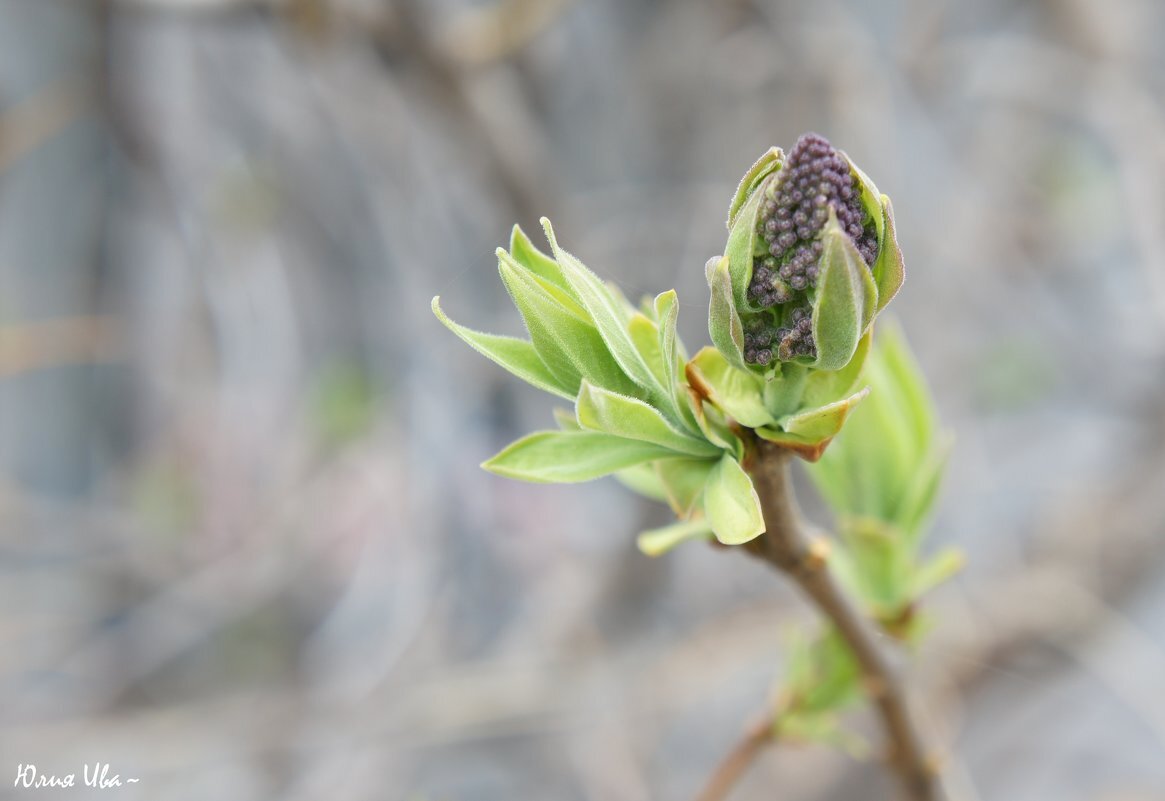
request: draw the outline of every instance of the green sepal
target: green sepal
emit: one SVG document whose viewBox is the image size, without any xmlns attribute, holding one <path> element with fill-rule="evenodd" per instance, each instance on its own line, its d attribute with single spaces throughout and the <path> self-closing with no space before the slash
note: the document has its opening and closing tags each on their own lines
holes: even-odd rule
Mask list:
<svg viewBox="0 0 1165 801">
<path fill-rule="evenodd" d="M 637 538 L 637 546 L 641 552 L 648 556 L 656 557 L 662 555 L 678 545 L 694 539 L 707 539 L 712 537 L 712 531 L 707 521 L 702 519 L 687 521 L 682 521 L 658 528 L 642 532 Z"/>
<path fill-rule="evenodd" d="M 863 369 L 871 347 L 874 329 L 872 325 L 858 342 L 854 355 L 845 366 L 837 370 L 809 370 L 804 386 L 799 398 L 799 404 L 805 408 L 813 408 L 827 405 L 851 395 L 860 383 Z"/>
<path fill-rule="evenodd" d="M 903 255 L 897 241 L 891 201 L 887 195 L 881 195 L 884 233 L 880 235 L 878 256 L 873 266 L 873 275 L 878 291 L 877 312 L 881 311 L 899 291 L 905 280 L 905 272 Z"/>
<path fill-rule="evenodd" d="M 711 471 L 705 487 L 704 504 L 706 516 L 717 539 L 725 545 L 738 545 L 756 538 L 765 530 L 760 502 L 751 479 L 732 455 L 725 454 Z"/>
<path fill-rule="evenodd" d="M 838 401 L 820 407 L 808 408 L 780 419 L 777 426 L 767 426 L 756 429 L 756 433 L 762 438 L 793 450 L 806 460 L 812 462 L 817 461 L 835 436 L 840 432 L 849 414 L 869 393 L 868 387 Z"/>
<path fill-rule="evenodd" d="M 516 338 L 479 332 L 456 323 L 447 317 L 439 305 L 439 297 L 434 296 L 431 305 L 432 311 L 443 324 L 470 346 L 514 375 L 535 387 L 572 401 L 575 394 L 568 383 L 563 383 L 546 365 L 531 342 Z"/>
<path fill-rule="evenodd" d="M 783 150 L 775 146 L 768 149 L 753 165 L 742 178 L 730 204 L 726 226 L 732 228 L 742 207 L 752 196 L 764 178 L 780 169 L 784 160 Z"/>
<path fill-rule="evenodd" d="M 763 378 L 752 372 L 734 368 L 727 361 L 721 351 L 710 347 L 705 347 L 699 351 L 688 364 L 686 370 L 689 385 L 727 415 L 743 426 L 754 428 L 775 423 L 775 419 L 765 406 L 762 395 L 765 382 Z"/>
<path fill-rule="evenodd" d="M 729 270 L 729 259 L 723 256 L 709 260 L 706 266 L 706 276 L 710 291 L 709 318 L 709 334 L 713 343 L 730 365 L 740 370 L 747 370 L 743 354 L 744 339 L 743 326 L 733 295 L 732 280 Z"/>
<path fill-rule="evenodd" d="M 822 233 L 823 250 L 820 262 L 820 272 L 815 291 L 811 295 L 813 308 L 812 328 L 818 356 L 810 363 L 814 368 L 824 370 L 839 370 L 849 363 L 856 351 L 858 342 L 872 321 L 877 305 L 877 289 L 870 272 L 849 236 L 842 229 L 831 206 L 829 218 Z"/>
<path fill-rule="evenodd" d="M 716 456 L 721 450 L 708 441 L 684 433 L 673 427 L 659 410 L 643 401 L 599 388 L 583 380 L 576 403 L 576 413 L 579 424 L 582 428 L 609 433 L 629 439 L 652 443 L 668 449 L 676 453 L 698 456 Z"/>
<path fill-rule="evenodd" d="M 509 478 L 538 483 L 575 483 L 589 481 L 637 464 L 676 455 L 671 450 L 652 443 L 628 439 L 599 431 L 543 431 L 530 434 L 514 442 L 481 465 L 484 470 Z"/>
</svg>

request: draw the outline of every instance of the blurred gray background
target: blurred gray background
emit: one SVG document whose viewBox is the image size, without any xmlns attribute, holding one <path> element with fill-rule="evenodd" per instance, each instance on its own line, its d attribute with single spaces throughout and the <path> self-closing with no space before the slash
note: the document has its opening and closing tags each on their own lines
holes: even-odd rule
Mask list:
<svg viewBox="0 0 1165 801">
<path fill-rule="evenodd" d="M 656 561 L 637 554 L 634 533 L 667 517 L 609 480 L 575 487 L 521 485 L 486 475 L 476 465 L 517 434 L 551 425 L 552 402 L 474 354 L 433 319 L 428 300 L 438 292 L 455 320 L 514 335 L 522 326 L 496 277 L 494 253 L 516 220 L 540 242 L 539 215 L 552 217 L 563 245 L 634 295 L 676 287 L 688 348 L 706 343 L 703 261 L 723 248 L 725 207 L 740 175 L 764 149 L 814 129 L 848 152 L 894 200 L 909 280 L 894 304 L 958 439 L 932 541 L 964 548 L 969 568 L 931 598 L 937 629 L 912 664 L 910 686 L 929 717 L 957 801 L 1148 801 L 1165 795 L 1165 6 L 1152 0 L 989 2 L 449 0 L 0 0 L 0 797 L 459 801 L 688 799 L 761 706 L 781 667 L 781 631 L 809 619 L 789 589 L 748 557 L 692 544 Z M 879 769 L 819 748 L 774 748 L 759 760 L 733 799 L 891 799 L 895 790 Z M 62 775 L 99 760 L 140 783 L 104 792 L 13 789 L 19 762 Z M 853 726 L 877 734 L 861 710 Z"/>
</svg>

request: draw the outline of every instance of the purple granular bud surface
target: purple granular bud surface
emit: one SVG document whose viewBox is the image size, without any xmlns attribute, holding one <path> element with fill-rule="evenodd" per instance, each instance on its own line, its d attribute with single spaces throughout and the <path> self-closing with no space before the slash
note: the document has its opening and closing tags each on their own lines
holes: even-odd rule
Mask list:
<svg viewBox="0 0 1165 801">
<path fill-rule="evenodd" d="M 766 364 L 774 355 L 781 360 L 817 355 L 812 335 L 807 292 L 815 286 L 820 274 L 820 260 L 823 250 L 821 235 L 832 207 L 842 230 L 850 237 L 866 265 L 871 268 L 877 255 L 876 228 L 862 207 L 859 187 L 847 161 L 824 137 L 808 132 L 797 141 L 776 179 L 770 184 L 760 210 L 756 231 L 765 244 L 766 256 L 757 259 L 748 291 L 751 302 L 765 310 L 757 324 L 769 339 L 764 345 L 758 340 L 750 346 L 746 337 L 745 359 L 752 364 Z"/>
</svg>

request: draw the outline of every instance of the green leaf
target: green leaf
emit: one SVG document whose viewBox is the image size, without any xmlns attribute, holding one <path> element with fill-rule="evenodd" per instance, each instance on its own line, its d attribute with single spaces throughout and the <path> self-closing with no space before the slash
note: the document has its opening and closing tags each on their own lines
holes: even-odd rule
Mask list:
<svg viewBox="0 0 1165 801">
<path fill-rule="evenodd" d="M 727 257 L 721 257 L 717 260 L 710 260 L 705 270 L 710 290 L 709 321 L 709 331 L 711 340 L 730 365 L 740 370 L 746 370 L 743 354 L 744 335 L 742 323 L 733 298 L 732 279 L 729 272 L 729 261 Z"/>
<path fill-rule="evenodd" d="M 573 411 L 559 407 L 552 408 L 552 414 L 556 422 L 562 430 L 574 431 L 581 430 L 576 417 Z"/>
<path fill-rule="evenodd" d="M 965 563 L 965 559 L 962 553 L 956 549 L 950 548 L 941 552 L 914 573 L 912 589 L 913 597 L 918 598 L 948 580 L 961 571 Z"/>
<path fill-rule="evenodd" d="M 475 350 L 501 366 L 514 375 L 540 389 L 573 401 L 575 396 L 568 384 L 564 384 L 546 367 L 531 342 L 515 338 L 479 332 L 457 324 L 445 315 L 439 304 L 439 296 L 432 299 L 432 311 L 442 323 Z"/>
<path fill-rule="evenodd" d="M 537 275 L 553 284 L 563 291 L 571 295 L 577 304 L 578 300 L 557 263 L 550 257 L 537 248 L 519 226 L 515 225 L 512 231 L 510 245 L 510 255 L 515 261 Z"/>
<path fill-rule="evenodd" d="M 812 327 L 818 354 L 812 366 L 824 370 L 839 370 L 847 365 L 855 353 L 858 342 L 872 319 L 877 299 L 877 290 L 870 273 L 849 236 L 842 229 L 831 206 L 829 219 L 822 234 L 823 248 L 820 264 L 821 271 L 813 297 Z"/>
<path fill-rule="evenodd" d="M 706 484 L 704 505 L 706 514 L 713 531 L 720 542 L 727 545 L 735 545 L 750 541 L 764 532 L 764 523 L 759 499 L 750 478 L 732 455 L 725 454 L 712 471 Z"/>
<path fill-rule="evenodd" d="M 717 463 L 715 459 L 665 459 L 654 463 L 655 469 L 666 494 L 666 500 L 677 517 L 685 519 L 691 515 L 701 498 L 708 480 Z"/>
<path fill-rule="evenodd" d="M 654 463 L 641 463 L 618 471 L 614 475 L 617 480 L 631 490 L 647 498 L 664 503 L 670 503 L 668 492 L 655 468 Z"/>
<path fill-rule="evenodd" d="M 662 527 L 645 531 L 640 534 L 637 539 L 637 545 L 640 551 L 646 555 L 654 557 L 665 553 L 680 544 L 695 539 L 706 539 L 712 537 L 712 532 L 706 520 L 696 520 L 679 522 Z"/>
<path fill-rule="evenodd" d="M 541 218 L 542 223 L 558 264 L 566 280 L 589 314 L 612 357 L 625 374 L 641 387 L 658 396 L 666 393 L 637 351 L 625 326 L 629 316 L 623 300 L 615 298 L 605 284 L 576 258 L 559 247 L 549 219 Z"/>
<path fill-rule="evenodd" d="M 892 615 L 912 601 L 911 573 L 913 548 L 902 532 L 890 524 L 870 518 L 847 518 L 842 527 L 842 540 L 849 555 L 857 584 L 856 590 L 865 603 L 882 615 Z"/>
<path fill-rule="evenodd" d="M 781 149 L 777 147 L 770 147 L 753 165 L 742 178 L 730 204 L 727 223 L 727 227 L 731 230 L 742 207 L 753 194 L 765 177 L 779 170 L 784 160 L 784 155 Z"/>
<path fill-rule="evenodd" d="M 694 389 L 685 386 L 687 391 L 687 408 L 702 436 L 708 441 L 727 451 L 732 452 L 738 459 L 743 458 L 743 442 L 731 429 L 725 416 L 714 406 L 705 404 L 701 395 Z"/>
<path fill-rule="evenodd" d="M 612 357 L 599 333 L 593 325 L 578 317 L 547 292 L 533 275 L 502 258 L 499 263 L 501 278 L 523 318 L 537 353 L 561 386 L 577 390 L 583 379 L 612 390 L 633 393 L 638 389 L 623 373 Z"/>
<path fill-rule="evenodd" d="M 543 431 L 533 433 L 513 443 L 482 464 L 483 468 L 501 476 L 530 482 L 549 483 L 572 483 L 589 481 L 634 465 L 674 455 L 670 450 L 654 444 L 628 439 L 598 431 Z"/>
<path fill-rule="evenodd" d="M 627 438 L 656 444 L 678 453 L 699 456 L 712 456 L 720 454 L 720 449 L 708 441 L 685 434 L 673 427 L 657 409 L 642 401 L 596 387 L 583 381 L 576 404 L 576 413 L 579 423 L 583 428 L 601 431 Z"/>
<path fill-rule="evenodd" d="M 742 425 L 751 428 L 767 425 L 775 421 L 763 402 L 762 393 L 764 379 L 751 372 L 734 368 L 728 363 L 720 350 L 705 346 L 688 364 L 687 373 L 689 381 L 696 390 L 725 413 Z"/>
<path fill-rule="evenodd" d="M 897 293 L 904 282 L 905 273 L 903 256 L 897 241 L 891 202 L 888 196 L 881 195 L 884 234 L 879 230 L 880 247 L 878 256 L 873 267 L 873 275 L 878 291 L 877 311 L 881 311 Z"/>
<path fill-rule="evenodd" d="M 912 480 L 907 483 L 900 501 L 893 515 L 896 522 L 916 541 L 919 537 L 923 527 L 932 512 L 953 442 L 952 437 L 942 437 L 926 458 L 916 463 L 917 466 Z"/>
</svg>

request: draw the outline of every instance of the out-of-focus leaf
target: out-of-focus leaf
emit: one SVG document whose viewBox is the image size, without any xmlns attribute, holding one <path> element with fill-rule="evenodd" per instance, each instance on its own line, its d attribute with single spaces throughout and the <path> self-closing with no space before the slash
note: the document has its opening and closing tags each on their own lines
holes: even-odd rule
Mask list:
<svg viewBox="0 0 1165 801">
<path fill-rule="evenodd" d="M 687 374 L 689 384 L 708 400 L 742 425 L 753 428 L 776 422 L 764 405 L 762 397 L 763 378 L 751 372 L 732 368 L 720 351 L 706 346 L 688 363 Z"/>
<path fill-rule="evenodd" d="M 712 471 L 718 463 L 713 459 L 667 459 L 653 463 L 667 497 L 667 501 L 676 515 L 683 519 L 688 518 L 700 500 L 706 484 Z"/>
<path fill-rule="evenodd" d="M 624 438 L 598 431 L 544 431 L 533 433 L 516 441 L 482 464 L 483 469 L 505 477 L 537 483 L 574 483 L 592 480 L 640 463 L 673 456 L 674 452 L 654 444 Z"/>
<path fill-rule="evenodd" d="M 718 540 L 727 545 L 736 545 L 752 540 L 765 531 L 760 502 L 751 479 L 732 455 L 725 454 L 712 471 L 706 484 L 704 505 L 707 518 Z"/>
<path fill-rule="evenodd" d="M 848 730 L 843 727 L 834 713 L 826 713 L 791 712 L 783 714 L 778 718 L 775 728 L 775 736 L 782 740 L 797 743 L 817 743 L 835 748 L 855 759 L 864 759 L 868 757 L 870 749 L 868 742 L 860 735 Z"/>
<path fill-rule="evenodd" d="M 439 306 L 439 297 L 433 297 L 432 310 L 439 320 L 459 337 L 477 351 L 528 383 L 540 389 L 573 401 L 577 391 L 572 392 L 567 384 L 560 382 L 557 376 L 549 370 L 538 354 L 531 342 L 515 338 L 479 332 L 457 324 L 447 317 Z"/>
<path fill-rule="evenodd" d="M 721 450 L 706 440 L 685 434 L 673 427 L 657 409 L 642 401 L 595 387 L 583 381 L 576 404 L 576 412 L 579 424 L 584 428 L 600 431 L 631 439 L 654 443 L 678 453 L 699 456 L 716 456 Z"/>
<path fill-rule="evenodd" d="M 613 297 L 608 287 L 576 258 L 559 247 L 550 220 L 543 217 L 541 221 L 557 262 L 566 280 L 589 314 L 611 355 L 623 372 L 641 387 L 658 396 L 666 393 L 637 351 L 625 327 L 628 315 L 624 302 Z"/>
<path fill-rule="evenodd" d="M 869 518 L 847 518 L 842 525 L 842 540 L 853 564 L 859 596 L 880 615 L 892 615 L 911 601 L 913 549 L 900 530 L 889 524 Z"/>
<path fill-rule="evenodd" d="M 573 430 L 576 431 L 581 429 L 576 417 L 575 413 L 570 410 L 555 406 L 552 410 L 552 414 L 560 429 L 569 431 Z"/>
<path fill-rule="evenodd" d="M 618 471 L 614 474 L 617 480 L 633 491 L 648 498 L 664 503 L 670 503 L 669 495 L 653 463 L 641 463 Z"/>
<path fill-rule="evenodd" d="M 913 540 L 917 541 L 927 520 L 933 510 L 952 444 L 951 437 L 941 437 L 933 444 L 929 453 L 918 463 L 912 480 L 905 485 L 903 494 L 894 515 L 896 521 Z"/>
<path fill-rule="evenodd" d="M 637 545 L 640 551 L 649 556 L 658 556 L 663 554 L 680 544 L 695 539 L 706 539 L 712 537 L 712 531 L 706 520 L 701 519 L 689 521 L 682 521 L 666 526 L 642 532 L 637 539 Z"/>
<path fill-rule="evenodd" d="M 942 551 L 915 571 L 913 578 L 912 594 L 914 598 L 920 597 L 951 578 L 963 569 L 965 559 L 962 553 L 956 549 L 951 548 Z"/>
</svg>

